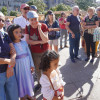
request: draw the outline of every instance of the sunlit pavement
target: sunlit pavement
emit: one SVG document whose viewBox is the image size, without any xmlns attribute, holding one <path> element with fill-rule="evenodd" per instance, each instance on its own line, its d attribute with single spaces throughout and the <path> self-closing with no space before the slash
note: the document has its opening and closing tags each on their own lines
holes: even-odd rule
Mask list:
<svg viewBox="0 0 100 100">
<path fill-rule="evenodd" d="M 81 62 L 80 60 L 76 60 L 76 63 L 72 63 L 69 57 L 69 48 L 65 48 L 59 51 L 60 55 L 60 61 L 62 65 L 61 65 L 60 69 L 62 74 L 64 78 L 64 80 L 66 83 L 65 88 L 64 86 L 65 94 L 64 100 L 100 100 L 100 69 L 99 58 L 95 58 L 95 60 L 93 64 L 89 63 L 91 62 L 86 62 L 83 60 L 87 57 L 86 56 L 83 49 L 81 47 L 79 51 L 79 57 L 81 58 Z M 38 100 L 42 100 L 42 96 L 39 91 L 36 95 L 37 99 Z"/>
</svg>

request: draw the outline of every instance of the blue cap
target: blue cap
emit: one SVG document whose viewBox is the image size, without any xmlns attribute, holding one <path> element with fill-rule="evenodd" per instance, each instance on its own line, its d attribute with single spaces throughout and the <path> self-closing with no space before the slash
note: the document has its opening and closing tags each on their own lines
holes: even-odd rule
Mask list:
<svg viewBox="0 0 100 100">
<path fill-rule="evenodd" d="M 34 11 L 29 11 L 27 14 L 27 18 L 38 18 L 39 17 L 37 13 Z"/>
<path fill-rule="evenodd" d="M 32 5 L 30 6 L 31 10 L 37 10 L 37 7 L 34 5 Z"/>
</svg>

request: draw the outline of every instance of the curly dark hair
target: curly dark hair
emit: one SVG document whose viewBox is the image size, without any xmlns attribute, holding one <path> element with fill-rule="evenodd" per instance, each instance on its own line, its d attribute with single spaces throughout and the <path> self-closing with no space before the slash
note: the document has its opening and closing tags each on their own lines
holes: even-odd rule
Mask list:
<svg viewBox="0 0 100 100">
<path fill-rule="evenodd" d="M 39 69 L 43 71 L 47 71 L 50 67 L 50 62 L 59 58 L 59 54 L 56 52 L 52 50 L 47 50 L 49 51 L 46 51 L 43 55 L 41 59 L 41 61 Z"/>
<path fill-rule="evenodd" d="M 9 36 L 13 43 L 15 40 L 15 36 L 14 38 L 13 32 L 15 29 L 22 28 L 20 26 L 16 24 L 14 24 L 10 25 L 7 29 L 7 31 Z"/>
</svg>

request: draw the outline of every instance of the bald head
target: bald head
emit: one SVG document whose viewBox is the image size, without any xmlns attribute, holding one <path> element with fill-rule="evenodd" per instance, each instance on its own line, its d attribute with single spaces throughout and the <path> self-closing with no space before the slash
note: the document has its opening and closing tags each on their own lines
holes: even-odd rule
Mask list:
<svg viewBox="0 0 100 100">
<path fill-rule="evenodd" d="M 74 6 L 72 9 L 72 11 L 73 15 L 77 16 L 79 13 L 79 7 L 78 6 Z"/>
</svg>

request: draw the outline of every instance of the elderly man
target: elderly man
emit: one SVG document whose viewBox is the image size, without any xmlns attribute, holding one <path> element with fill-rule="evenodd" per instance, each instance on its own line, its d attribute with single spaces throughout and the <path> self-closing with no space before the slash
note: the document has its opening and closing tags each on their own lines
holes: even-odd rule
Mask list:
<svg viewBox="0 0 100 100">
<path fill-rule="evenodd" d="M 14 68 L 15 64 L 16 53 L 12 42 L 11 41 L 8 35 L 3 29 L 4 24 L 5 20 L 5 17 L 3 13 L 1 11 L 0 13 L 0 100 L 18 100 L 18 89 L 16 80 L 13 68 Z"/>
<path fill-rule="evenodd" d="M 25 36 L 24 32 L 25 34 L 25 29 L 26 25 L 29 25 L 29 21 L 27 19 L 27 13 L 30 9 L 29 5 L 27 4 L 22 4 L 20 7 L 20 8 L 22 15 L 14 19 L 14 24 L 16 24 L 20 25 L 22 29 L 22 34 L 23 32 L 24 36 L 23 40 L 25 40 Z"/>
<path fill-rule="evenodd" d="M 66 28 L 69 32 L 69 37 L 70 51 L 70 57 L 72 62 L 75 63 L 75 59 L 79 59 L 78 56 L 79 45 L 80 39 L 80 22 L 79 11 L 79 7 L 78 6 L 74 6 L 72 10 L 72 13 L 69 17 L 68 15 L 66 26 Z"/>
</svg>

